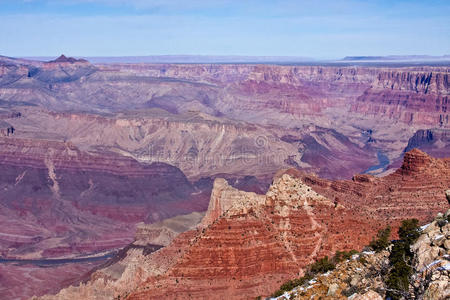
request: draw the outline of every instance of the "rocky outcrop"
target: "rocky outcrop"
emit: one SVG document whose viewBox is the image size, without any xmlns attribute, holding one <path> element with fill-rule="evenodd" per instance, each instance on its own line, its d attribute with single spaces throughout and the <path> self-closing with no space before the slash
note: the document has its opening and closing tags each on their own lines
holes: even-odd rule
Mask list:
<svg viewBox="0 0 450 300">
<path fill-rule="evenodd" d="M 387 284 L 388 274 L 393 267 L 390 263 L 390 258 L 393 254 L 394 249 L 392 244 L 378 253 L 371 251 L 365 251 L 352 255 L 350 259 L 338 263 L 333 270 L 312 276 L 302 284 L 295 287 L 291 290 L 286 291 L 280 296 L 272 299 L 283 300 L 292 299 L 310 299 L 314 297 L 325 299 L 384 299 L 390 289 Z M 448 218 L 450 210 L 444 215 L 440 212 L 434 221 L 421 227 L 421 234 L 417 240 L 411 247 L 413 255 L 412 274 L 408 278 L 410 287 L 405 290 L 403 295 L 399 295 L 399 299 L 410 299 L 441 300 L 450 298 L 449 270 L 450 266 L 450 255 L 449 243 L 450 239 Z"/>
<path fill-rule="evenodd" d="M 314 276 L 302 285 L 298 286 L 278 297 L 271 300 L 300 300 L 310 299 L 315 297 L 327 300 L 338 299 L 344 300 L 348 299 L 371 300 L 380 300 L 384 299 L 384 290 L 385 290 L 383 273 L 389 268 L 389 251 L 384 251 L 380 253 L 368 252 L 362 252 L 354 255 L 349 259 L 337 264 L 333 270 L 325 273 Z"/>
<path fill-rule="evenodd" d="M 76 59 L 72 57 L 67 57 L 63 54 L 54 60 L 48 61 L 47 64 L 63 64 L 70 63 L 68 64 L 81 63 L 88 63 L 88 61 L 84 59 Z"/>
<path fill-rule="evenodd" d="M 417 150 L 409 154 L 411 159 L 405 161 L 405 171 L 401 169 L 395 173 L 384 178 L 377 178 L 367 175 L 355 176 L 354 180 L 333 182 L 303 175 L 295 170 L 284 171 L 277 175 L 265 196 L 235 190 L 222 180 L 216 179 L 209 208 L 200 227 L 179 235 L 170 245 L 147 256 L 140 250 L 129 251 L 121 264 L 126 268 L 119 276 L 109 279 L 100 273 L 94 274 L 89 282 L 80 286 L 65 289 L 55 296 L 49 296 L 43 299 L 56 299 L 75 298 L 81 295 L 87 298 L 105 299 L 118 296 L 130 299 L 187 298 L 225 298 L 238 299 L 268 295 L 286 280 L 301 275 L 308 264 L 326 255 L 330 256 L 338 250 L 360 249 L 370 241 L 378 229 L 390 224 L 395 228 L 404 215 L 427 221 L 430 210 L 433 214 L 447 204 L 443 191 L 450 183 L 448 160 L 425 159 L 426 155 Z M 429 195 L 426 199 L 415 196 L 420 190 Z M 390 213 L 382 204 L 396 207 Z M 424 177 L 428 185 L 417 188 Z M 429 168 L 411 167 L 429 163 Z M 366 297 L 376 296 L 370 290 Z M 383 194 L 387 199 L 379 199 Z M 417 163 L 412 160 L 421 158 Z M 355 266 L 353 273 L 359 269 Z"/>
<path fill-rule="evenodd" d="M 450 152 L 450 130 L 446 129 L 425 129 L 423 130 L 418 130 L 409 140 L 404 152 L 407 152 L 415 148 L 418 148 L 426 152 L 435 157 L 447 157 Z"/>
<path fill-rule="evenodd" d="M 218 177 L 214 182 L 214 184 L 208 208 L 206 214 L 201 223 L 201 226 L 205 228 L 209 226 L 213 223 L 220 217 L 226 214 L 228 216 L 241 213 L 246 214 L 250 211 L 263 204 L 265 200 L 264 196 L 246 192 L 240 191 L 230 186 L 226 180 Z"/>
<path fill-rule="evenodd" d="M 429 300 L 436 299 L 434 300 L 448 299 L 450 296 L 450 226 L 449 222 L 450 210 L 448 210 L 444 216 L 441 212 L 434 221 L 422 227 L 422 234 L 411 248 L 415 255 L 414 262 L 414 268 L 416 272 L 412 278 L 412 284 L 416 297 L 420 294 L 420 299 Z"/>
</svg>

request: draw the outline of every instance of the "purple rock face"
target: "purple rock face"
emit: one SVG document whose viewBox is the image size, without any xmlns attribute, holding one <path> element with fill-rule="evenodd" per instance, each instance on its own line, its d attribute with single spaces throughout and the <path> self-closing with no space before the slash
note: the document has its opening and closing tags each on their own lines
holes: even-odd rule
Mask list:
<svg viewBox="0 0 450 300">
<path fill-rule="evenodd" d="M 7 223 L 14 219 L 16 226 L 10 228 L 14 233 L 26 236 L 22 246 L 9 249 L 17 241 L 11 240 L 0 240 L 0 249 L 4 255 L 13 256 L 42 250 L 49 255 L 68 254 L 77 247 L 72 244 L 41 249 L 38 245 L 47 239 L 61 238 L 85 243 L 99 236 L 108 226 L 116 232 L 107 234 L 119 237 L 113 244 L 103 245 L 100 239 L 96 245 L 80 246 L 78 250 L 82 252 L 87 250 L 96 251 L 113 246 L 121 246 L 132 238 L 131 230 L 134 224 L 141 221 L 152 222 L 180 214 L 188 213 L 194 210 L 202 210 L 206 204 L 202 196 L 192 196 L 196 190 L 178 168 L 162 163 L 155 163 L 148 165 L 141 164 L 132 159 L 112 154 L 100 156 L 90 155 L 72 147 L 70 156 L 64 143 L 36 143 L 32 140 L 10 139 L 2 139 L 0 151 L 0 186 L 2 190 L 0 201 L 2 210 L 10 221 L 2 220 Z M 26 235 L 30 230 L 29 225 L 33 227 L 32 234 Z"/>
</svg>

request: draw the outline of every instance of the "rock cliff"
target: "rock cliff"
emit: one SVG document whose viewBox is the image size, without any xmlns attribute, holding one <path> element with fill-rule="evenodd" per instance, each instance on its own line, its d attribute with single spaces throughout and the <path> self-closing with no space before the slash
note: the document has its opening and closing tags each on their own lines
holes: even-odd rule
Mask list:
<svg viewBox="0 0 450 300">
<path fill-rule="evenodd" d="M 404 152 L 408 152 L 414 148 L 418 148 L 426 152 L 435 157 L 445 157 L 449 155 L 450 143 L 450 131 L 447 129 L 441 129 L 434 128 L 430 129 L 426 129 L 418 130 L 409 140 Z"/>
<path fill-rule="evenodd" d="M 366 175 L 358 175 L 351 181 L 329 181 L 305 175 L 294 170 L 279 172 L 265 196 L 243 192 L 231 188 L 224 180 L 216 179 L 208 211 L 198 229 L 182 233 L 168 246 L 148 255 L 137 249 L 128 252 L 122 263 L 125 269 L 113 279 L 109 279 L 100 272 L 93 274 L 90 281 L 80 286 L 65 289 L 55 296 L 47 296 L 42 299 L 64 299 L 82 296 L 87 298 L 106 299 L 120 296 L 128 299 L 187 298 L 225 298 L 239 299 L 268 295 L 287 279 L 301 275 L 308 264 L 323 256 L 333 254 L 338 250 L 360 249 L 370 241 L 379 229 L 390 223 L 395 229 L 401 219 L 412 216 L 425 221 L 448 204 L 444 191 L 450 184 L 449 161 L 430 158 L 425 153 L 415 150 L 407 153 L 403 167 L 387 177 L 377 178 Z"/>
<path fill-rule="evenodd" d="M 122 246 L 128 243 L 132 237 L 135 224 L 141 221 L 152 222 L 182 213 L 188 213 L 196 209 L 201 210 L 206 206 L 205 198 L 187 179 L 179 169 L 162 163 L 156 163 L 149 165 L 140 164 L 135 160 L 114 154 L 100 155 L 81 151 L 72 144 L 53 141 L 0 137 L 0 165 L 2 169 L 0 176 L 0 184 L 2 191 L 0 196 L 1 208 L 0 215 L 4 228 L 0 237 L 0 251 L 3 257 L 12 257 L 45 258 L 93 252 Z"/>
<path fill-rule="evenodd" d="M 61 57 L 52 63 L 36 64 L 3 59 L 2 78 L 5 82 L 0 88 L 0 98 L 9 101 L 23 101 L 52 109 L 65 110 L 71 109 L 100 112 L 158 107 L 177 113 L 195 109 L 214 115 L 223 115 L 242 120 L 295 126 L 304 123 L 300 120 L 321 121 L 323 125 L 327 123 L 326 119 L 318 117 L 330 114 L 335 118 L 343 118 L 340 109 L 359 116 L 391 119 L 405 123 L 438 126 L 448 126 L 447 98 L 449 94 L 448 67 L 414 67 L 392 68 L 317 66 L 223 65 L 136 65 L 130 64 L 98 66 Z M 249 111 L 264 111 L 264 114 L 248 114 Z"/>
</svg>

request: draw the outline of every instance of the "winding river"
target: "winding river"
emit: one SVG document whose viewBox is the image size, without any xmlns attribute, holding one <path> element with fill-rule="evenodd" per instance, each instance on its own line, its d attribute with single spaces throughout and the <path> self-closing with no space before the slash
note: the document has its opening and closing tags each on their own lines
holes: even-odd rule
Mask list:
<svg viewBox="0 0 450 300">
<path fill-rule="evenodd" d="M 92 262 L 105 260 L 110 258 L 114 256 L 118 251 L 113 251 L 106 254 L 99 256 L 93 256 L 73 258 L 51 259 L 10 259 L 0 258 L 0 263 L 26 264 L 30 264 L 38 266 L 49 266 L 65 264 L 73 263 L 77 263 Z"/>
</svg>

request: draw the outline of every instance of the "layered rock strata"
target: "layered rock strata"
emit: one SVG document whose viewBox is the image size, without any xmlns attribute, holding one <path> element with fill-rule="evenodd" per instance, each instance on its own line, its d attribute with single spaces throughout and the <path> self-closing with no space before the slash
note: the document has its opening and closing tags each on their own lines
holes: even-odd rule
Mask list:
<svg viewBox="0 0 450 300">
<path fill-rule="evenodd" d="M 138 249 L 128 252 L 123 264 L 125 268 L 121 274 L 112 279 L 105 278 L 101 272 L 95 273 L 86 284 L 65 289 L 55 296 L 49 296 L 44 299 L 64 299 L 82 296 L 87 298 L 106 299 L 119 296 L 129 299 L 155 299 L 163 297 L 174 299 L 199 298 L 222 298 L 241 299 L 259 296 L 267 296 L 286 280 L 301 275 L 306 266 L 320 257 L 333 254 L 338 250 L 360 249 L 369 242 L 379 229 L 389 224 L 395 229 L 401 219 L 415 217 L 423 221 L 428 219 L 443 207 L 448 206 L 444 191 L 450 185 L 449 160 L 434 159 L 419 151 L 415 150 L 406 154 L 403 166 L 393 174 L 380 179 L 365 175 L 355 176 L 353 181 L 341 181 L 333 182 L 303 175 L 293 170 L 284 171 L 277 176 L 265 196 L 238 191 L 229 186 L 224 180 L 216 179 L 208 210 L 201 224 L 197 229 L 180 234 L 170 245 L 148 256 Z"/>
</svg>

